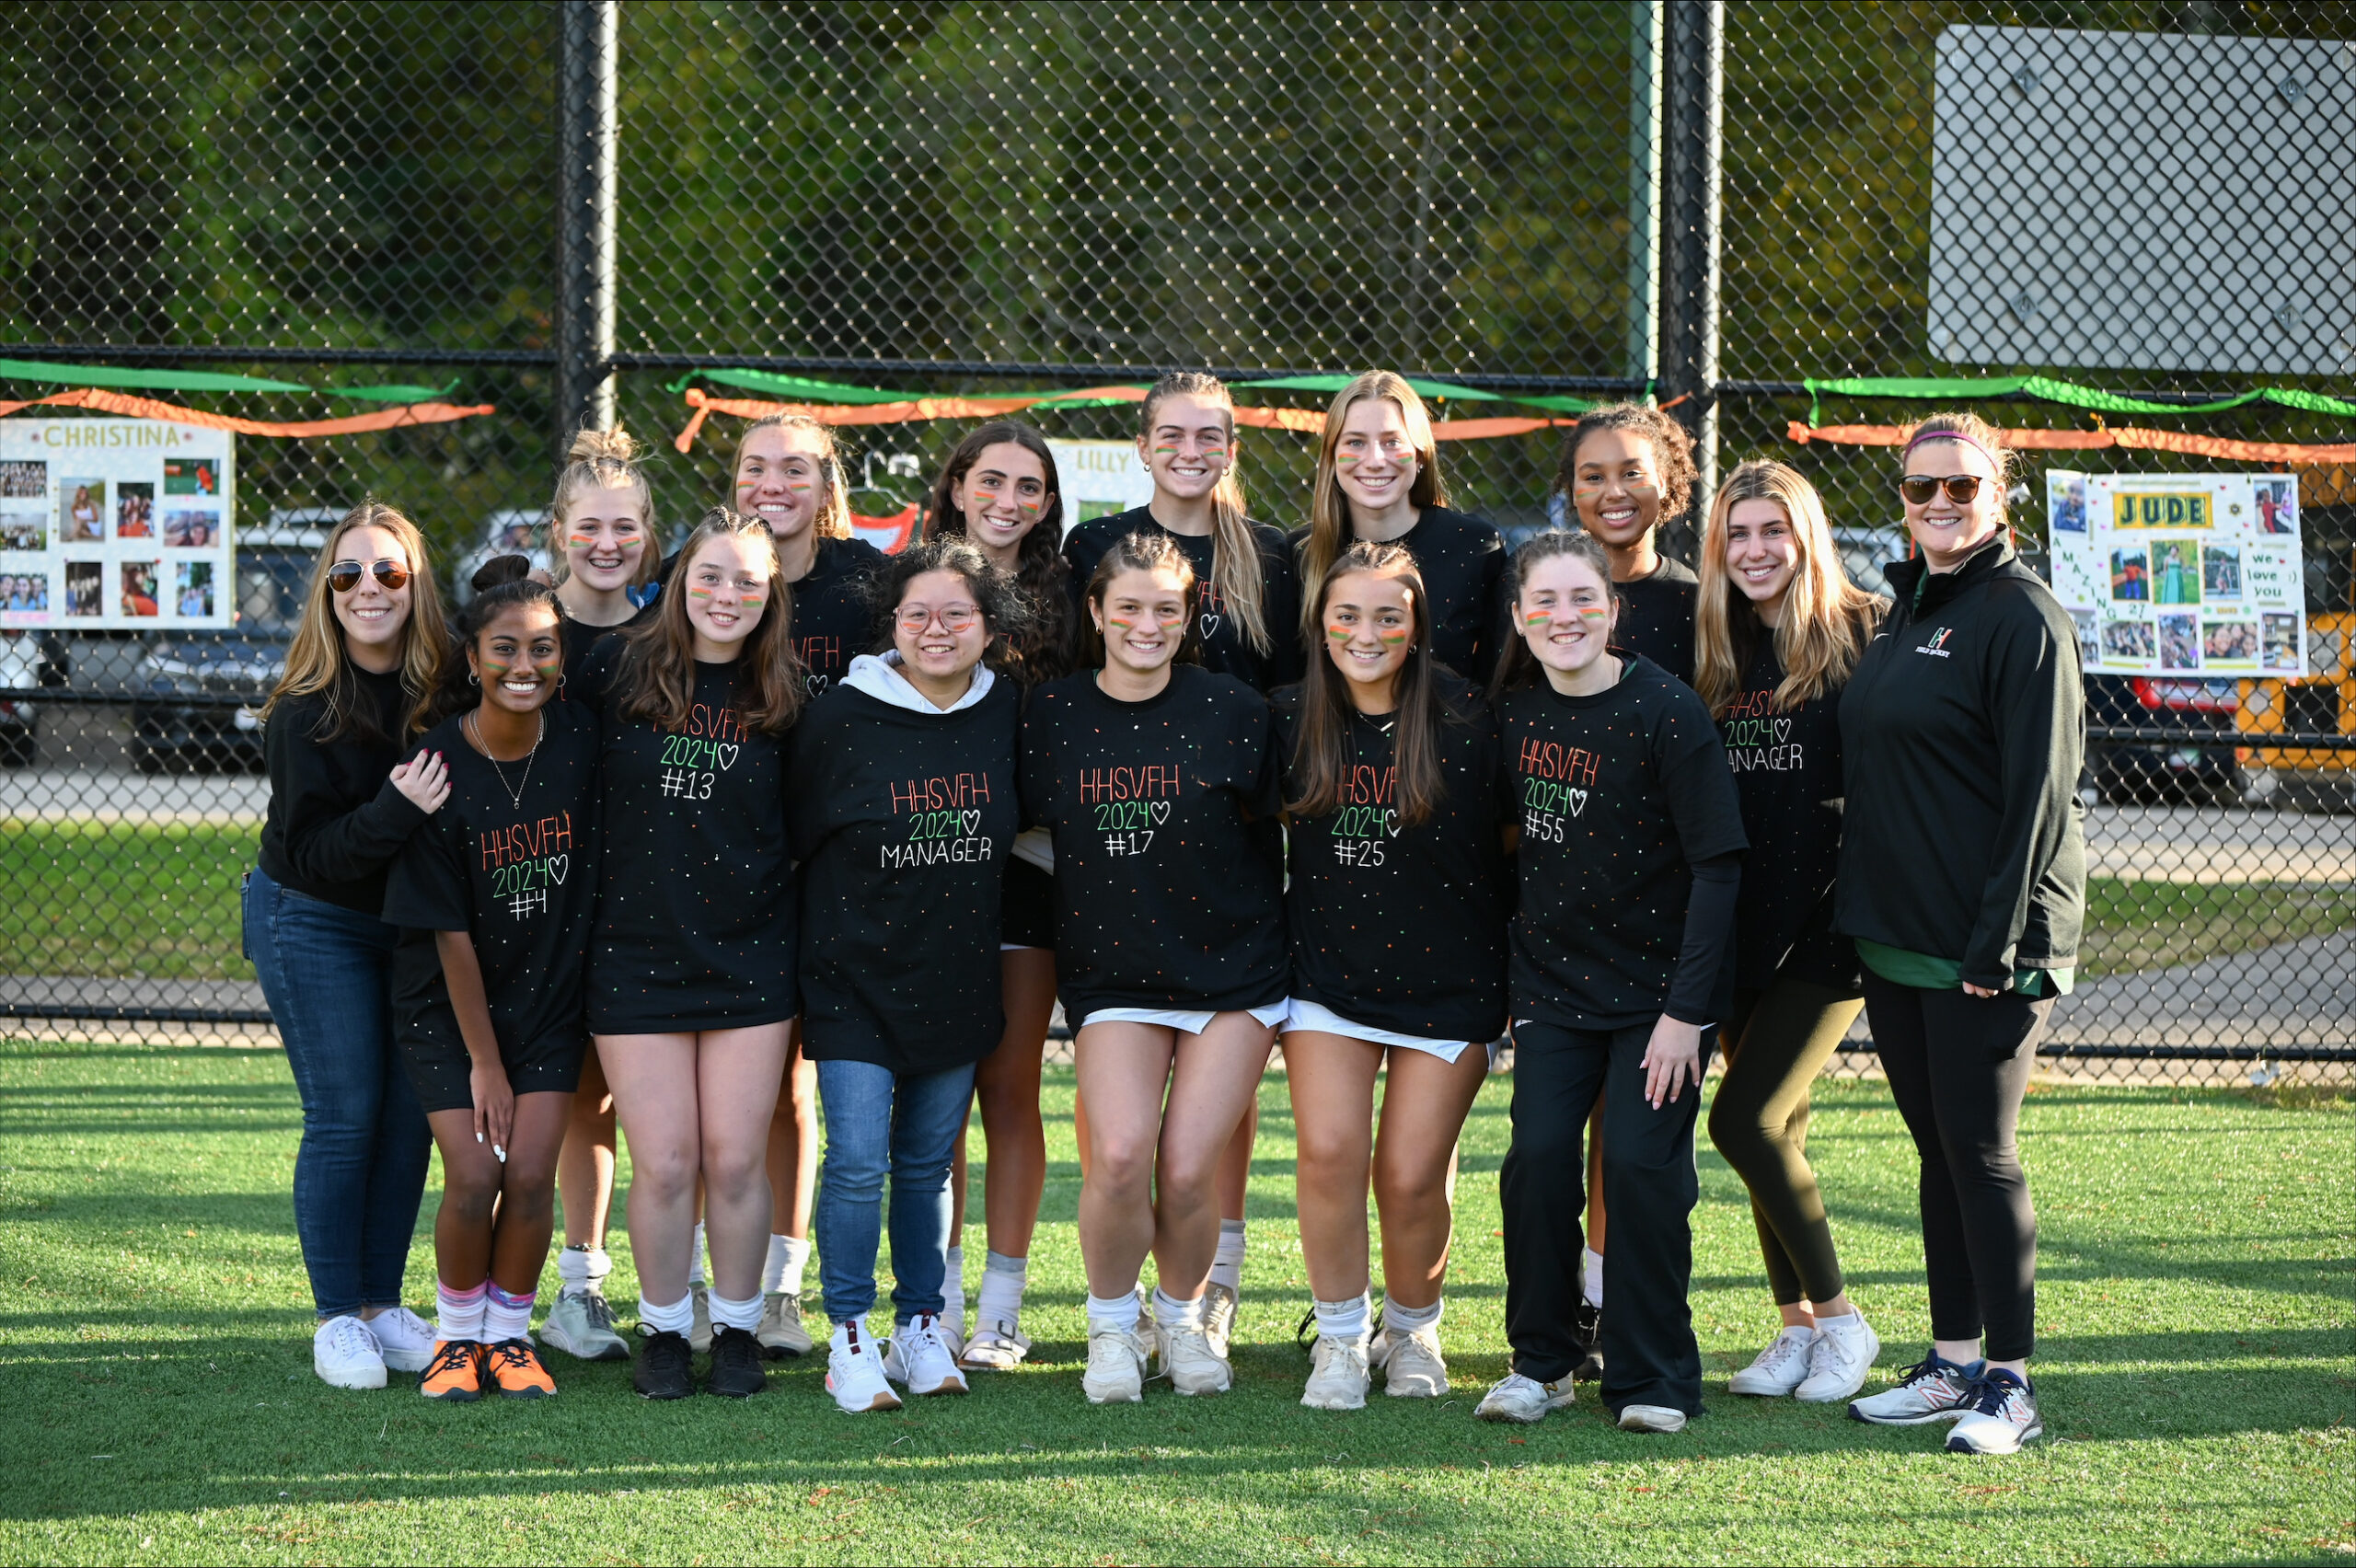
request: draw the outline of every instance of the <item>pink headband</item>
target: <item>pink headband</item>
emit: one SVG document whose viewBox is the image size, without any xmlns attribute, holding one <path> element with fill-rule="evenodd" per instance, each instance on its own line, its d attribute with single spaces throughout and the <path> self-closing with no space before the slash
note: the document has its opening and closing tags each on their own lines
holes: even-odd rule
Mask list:
<svg viewBox="0 0 2356 1568">
<path fill-rule="evenodd" d="M 2004 459 L 1972 437 L 1960 432 L 1944 430 L 1924 432 L 1917 434 L 1909 442 L 1901 454 L 1901 462 L 1905 461 L 1915 448 L 1927 443 L 1941 441 L 1951 441 L 1972 446 L 1989 459 L 1992 467 L 2001 475 L 2005 467 Z"/>
</svg>

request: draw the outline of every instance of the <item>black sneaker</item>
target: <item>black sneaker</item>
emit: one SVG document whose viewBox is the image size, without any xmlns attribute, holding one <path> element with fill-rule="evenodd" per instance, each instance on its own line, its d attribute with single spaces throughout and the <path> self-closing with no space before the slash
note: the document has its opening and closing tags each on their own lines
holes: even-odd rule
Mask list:
<svg viewBox="0 0 2356 1568">
<path fill-rule="evenodd" d="M 641 1397 L 652 1400 L 676 1400 L 691 1396 L 695 1392 L 692 1373 L 692 1350 L 686 1336 L 676 1332 L 657 1332 L 646 1335 L 637 1354 L 632 1375 L 633 1386 Z"/>
<path fill-rule="evenodd" d="M 1572 1371 L 1571 1377 L 1574 1381 L 1600 1382 L 1603 1374 L 1604 1363 L 1600 1346 L 1601 1309 L 1581 1298 L 1575 1306 L 1571 1337 L 1581 1354 L 1581 1359 Z"/>
<path fill-rule="evenodd" d="M 747 1398 L 765 1389 L 766 1375 L 762 1367 L 763 1352 L 755 1332 L 715 1324 L 706 1389 L 710 1394 L 733 1398 Z"/>
</svg>

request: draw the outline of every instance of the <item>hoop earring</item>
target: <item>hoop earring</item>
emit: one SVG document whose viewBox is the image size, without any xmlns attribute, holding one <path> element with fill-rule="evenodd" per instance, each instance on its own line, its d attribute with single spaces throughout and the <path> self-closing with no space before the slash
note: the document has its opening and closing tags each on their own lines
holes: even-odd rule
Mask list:
<svg viewBox="0 0 2356 1568">
<path fill-rule="evenodd" d="M 557 694 L 561 695 L 564 689 L 567 678 L 565 674 L 560 673 L 556 687 Z"/>
<path fill-rule="evenodd" d="M 468 677 L 469 686 L 478 687 L 480 684 L 479 674 L 470 670 Z"/>
</svg>

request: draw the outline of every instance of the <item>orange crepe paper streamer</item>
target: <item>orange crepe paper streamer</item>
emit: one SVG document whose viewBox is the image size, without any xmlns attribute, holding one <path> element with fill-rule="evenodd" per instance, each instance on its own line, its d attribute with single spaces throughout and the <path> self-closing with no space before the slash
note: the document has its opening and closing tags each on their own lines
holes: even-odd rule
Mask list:
<svg viewBox="0 0 2356 1568">
<path fill-rule="evenodd" d="M 353 434 L 420 424 L 445 422 L 495 413 L 495 405 L 462 407 L 429 401 L 341 419 L 294 422 L 264 421 L 198 410 L 145 398 L 87 386 L 29 399 L 0 401 L 0 418 L 34 405 L 82 407 L 127 417 L 224 430 L 242 434 L 283 438 Z"/>
<path fill-rule="evenodd" d="M 1576 425 L 1577 419 L 1502 416 L 1482 419 L 1434 421 L 1430 428 L 1436 441 L 1491 439 L 1530 432 L 1552 428 Z"/>
<path fill-rule="evenodd" d="M 944 419 L 982 418 L 1080 398 L 1142 400 L 1143 393 L 1137 388 L 1117 386 L 1083 389 L 1054 395 L 999 398 L 941 397 L 872 405 L 820 405 L 714 397 L 691 386 L 683 398 L 695 411 L 673 445 L 683 454 L 689 451 L 708 415 L 715 411 L 755 420 L 777 414 L 802 415 L 826 425 L 884 424 Z"/>
<path fill-rule="evenodd" d="M 1999 432 L 2004 445 L 2022 450 L 2084 450 L 2115 448 L 2163 451 L 2236 461 L 2305 465 L 2356 463 L 2356 444 L 2314 444 L 2246 441 L 2134 427 L 2121 427 L 2099 431 L 2024 430 Z M 1787 438 L 1796 443 L 1822 442 L 1855 445 L 1899 446 L 1906 441 L 1911 427 L 1879 425 L 1846 425 L 1814 428 L 1796 420 L 1788 424 Z"/>
</svg>

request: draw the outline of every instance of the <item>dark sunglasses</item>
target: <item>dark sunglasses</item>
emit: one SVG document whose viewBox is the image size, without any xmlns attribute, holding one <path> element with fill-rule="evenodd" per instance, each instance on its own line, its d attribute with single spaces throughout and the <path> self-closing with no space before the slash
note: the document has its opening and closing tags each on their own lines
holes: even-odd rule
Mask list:
<svg viewBox="0 0 2356 1568">
<path fill-rule="evenodd" d="M 1899 488 L 1904 501 L 1916 505 L 1928 504 L 1943 488 L 1948 500 L 1959 504 L 1968 504 L 1975 499 L 1983 482 L 1980 476 L 1956 475 L 1942 478 L 1909 474 L 1900 481 Z"/>
<path fill-rule="evenodd" d="M 333 592 L 340 594 L 352 592 L 360 583 L 364 572 L 372 572 L 378 582 L 387 590 L 398 591 L 409 582 L 411 573 L 404 565 L 389 559 L 379 559 L 367 568 L 356 561 L 341 561 L 330 566 L 327 582 Z"/>
</svg>

